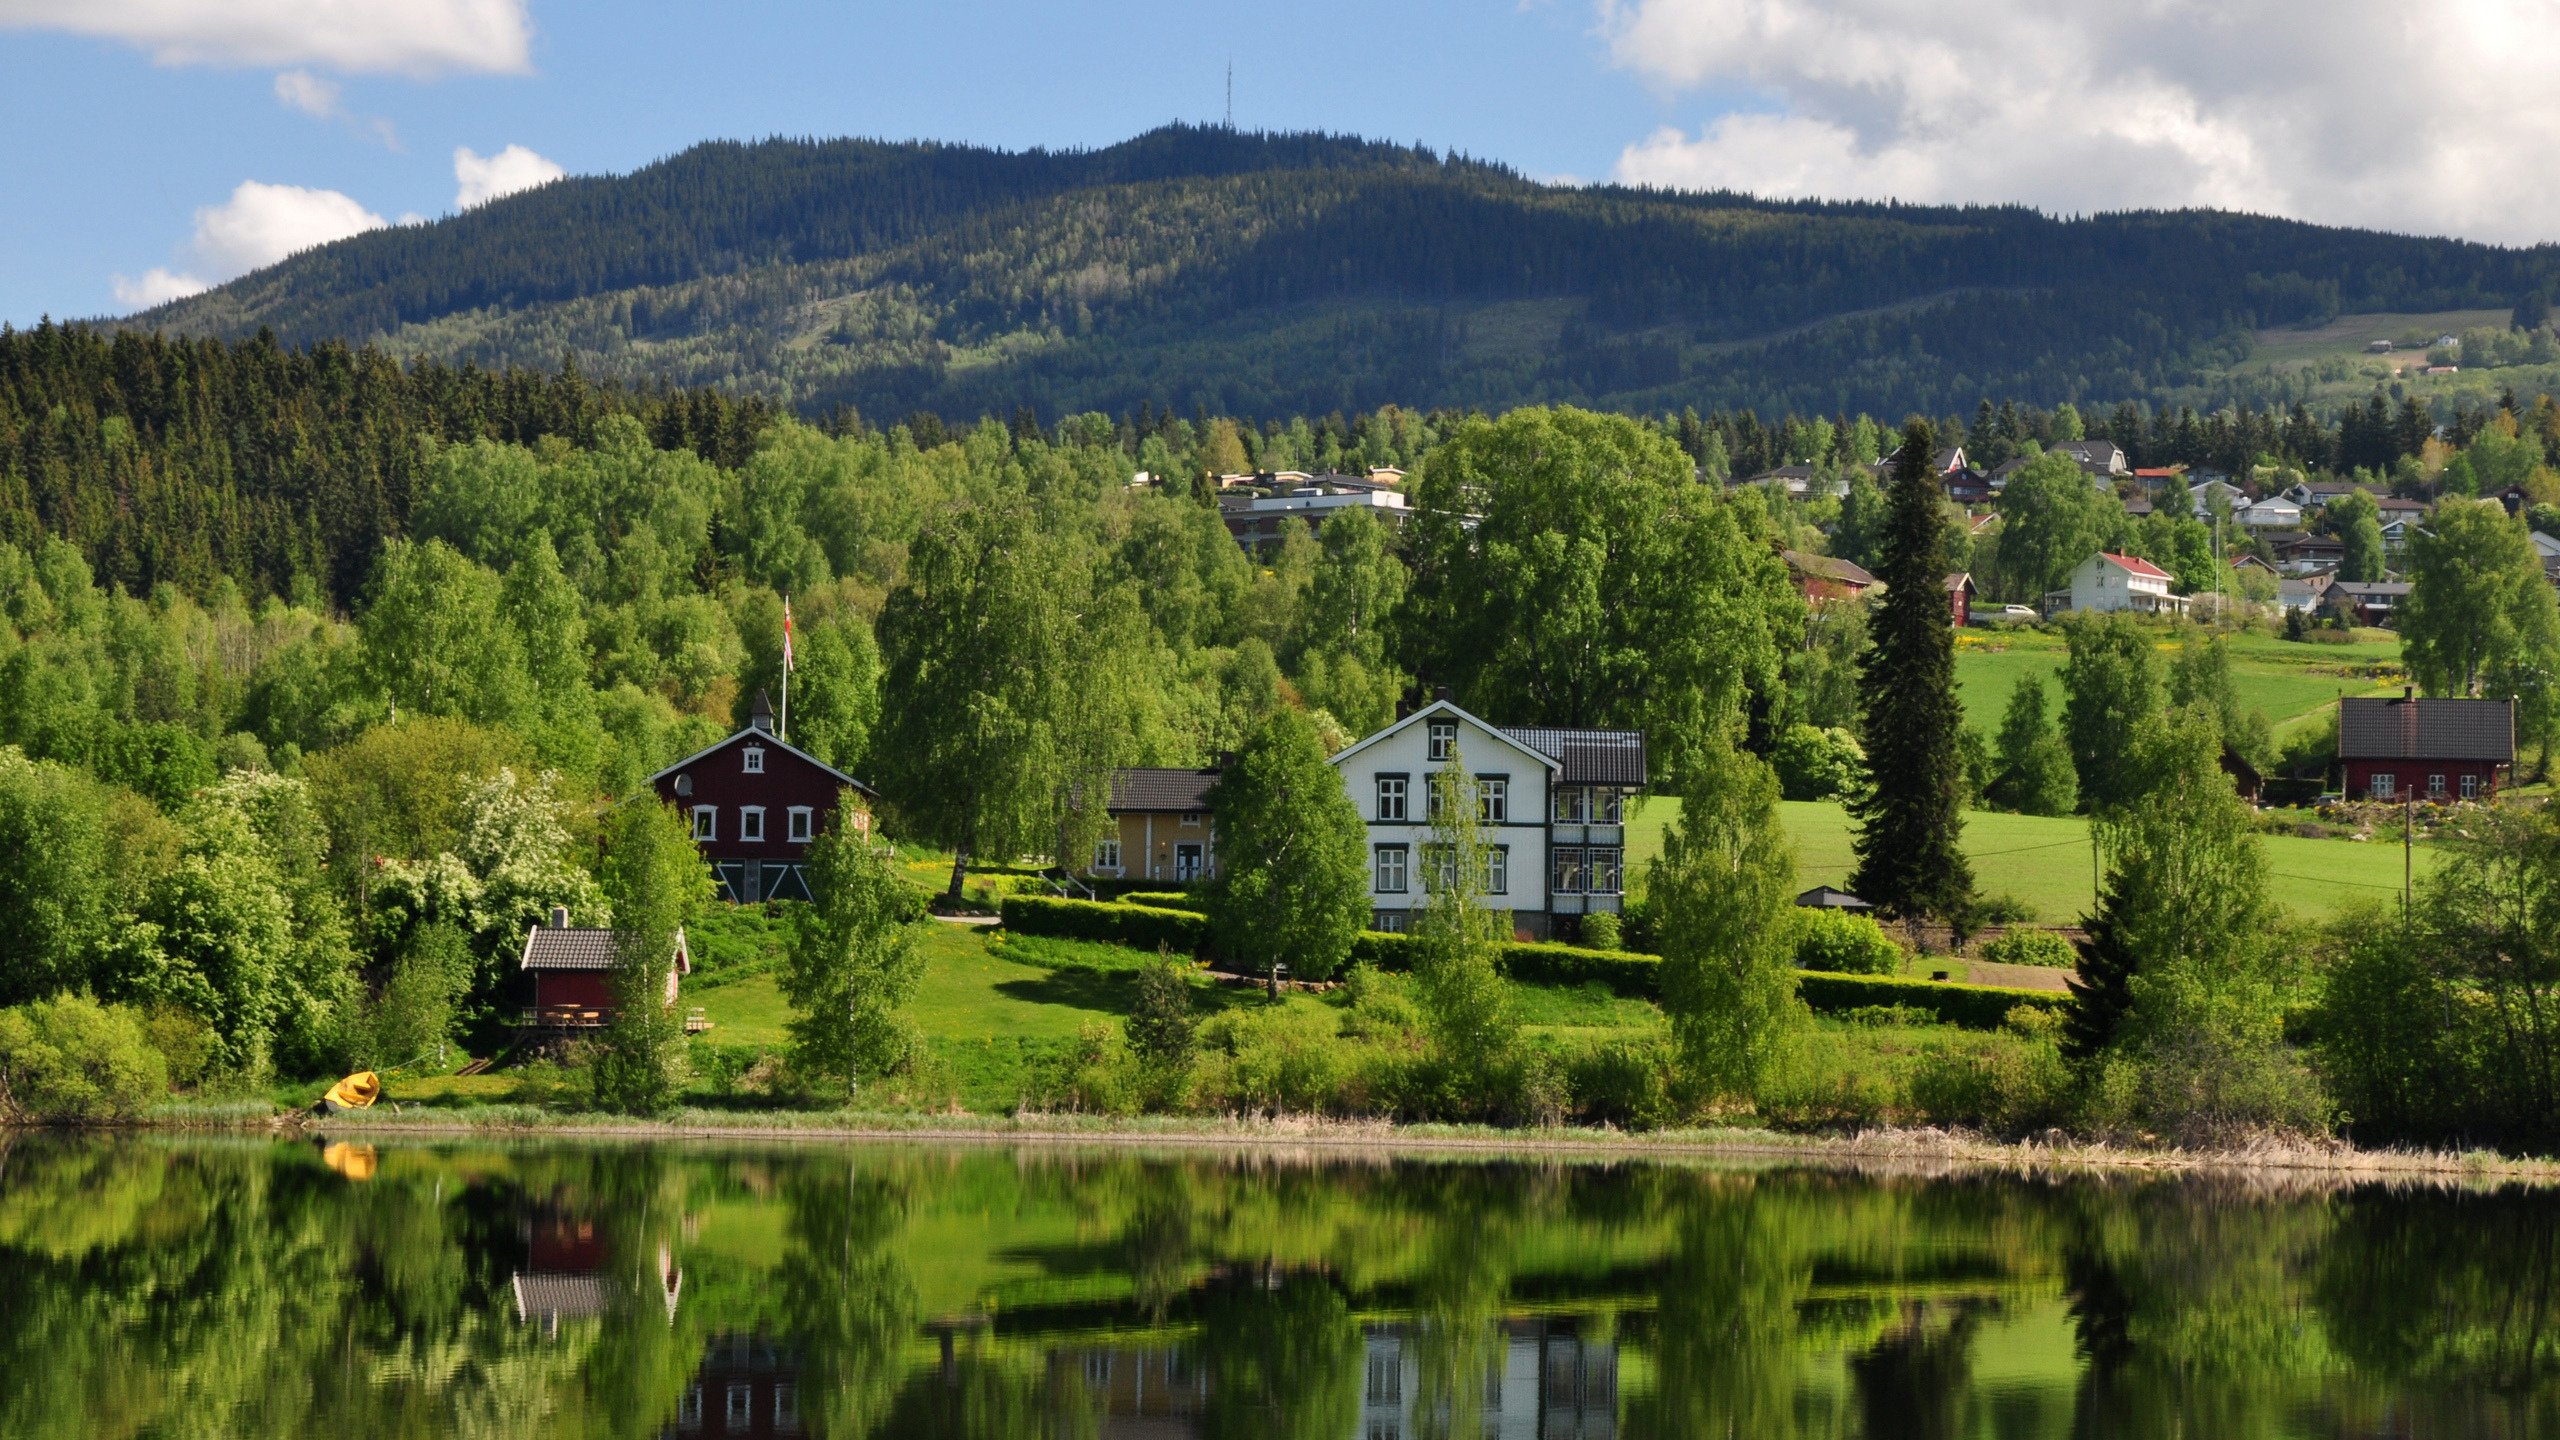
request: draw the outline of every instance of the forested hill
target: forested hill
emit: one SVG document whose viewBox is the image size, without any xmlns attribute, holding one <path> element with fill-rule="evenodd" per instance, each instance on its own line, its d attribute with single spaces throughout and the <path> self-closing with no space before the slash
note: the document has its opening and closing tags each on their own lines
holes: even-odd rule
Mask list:
<svg viewBox="0 0 2560 1440">
<path fill-rule="evenodd" d="M 1144 403 L 1244 415 L 1566 401 L 1628 409 L 1964 411 L 1985 395 L 2052 404 L 2185 395 L 2254 328 L 2352 313 L 2510 306 L 2531 293 L 2560 294 L 2560 246 L 2515 250 L 2210 212 L 2132 213 L 2063 220 L 2016 208 L 1765 202 L 1735 195 L 1545 186 L 1494 165 L 1355 139 L 1172 126 L 1099 151 L 1011 153 L 938 144 L 792 140 L 705 144 L 626 176 L 570 178 L 441 221 L 355 236 L 124 323 L 180 333 L 380 342 L 395 353 L 489 366 L 576 364 L 593 376 L 725 387 L 815 414 L 850 404 L 873 416 L 1127 410 Z"/>
</svg>

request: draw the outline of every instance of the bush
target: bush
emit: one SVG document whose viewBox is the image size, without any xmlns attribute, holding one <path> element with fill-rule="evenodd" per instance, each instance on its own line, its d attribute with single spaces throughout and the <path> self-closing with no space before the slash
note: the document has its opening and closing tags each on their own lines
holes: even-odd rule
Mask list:
<svg viewBox="0 0 2560 1440">
<path fill-rule="evenodd" d="M 1190 892 L 1131 891 L 1116 897 L 1119 903 L 1206 914 L 1208 902 L 1204 896 Z"/>
<path fill-rule="evenodd" d="M 1980 946 L 1977 958 L 1988 963 L 2070 969 L 2077 967 L 2078 957 L 2076 948 L 2055 931 L 2036 929 L 2012 929 Z"/>
<path fill-rule="evenodd" d="M 2054 1040 L 2004 1034 L 1931 1049 L 1922 1055 L 1909 1083 L 1911 1102 L 1918 1114 L 1937 1124 L 1969 1127 L 2004 1136 L 2022 1135 L 2049 1127 L 2067 1118 L 2071 1095 L 2071 1074 Z"/>
<path fill-rule="evenodd" d="M 1968 917 L 1974 924 L 2006 926 L 2033 923 L 2039 914 L 2031 904 L 2013 894 L 1996 893 L 1979 897 L 1973 903 Z"/>
<path fill-rule="evenodd" d="M 1004 899 L 1001 911 L 1004 928 L 1019 933 L 1109 942 L 1148 952 L 1167 949 L 1186 954 L 1203 954 L 1209 945 L 1209 926 L 1206 917 L 1197 913 L 1135 905 L 1017 895 Z"/>
<path fill-rule="evenodd" d="M 1129 1045 L 1148 1078 L 1151 1098 L 1160 1104 L 1175 1105 L 1187 1083 L 1194 1059 L 1196 1021 L 1193 1012 L 1192 976 L 1196 966 L 1186 957 L 1178 957 L 1164 950 L 1140 972 L 1136 994 L 1126 1029 Z"/>
<path fill-rule="evenodd" d="M 1570 1056 L 1564 1064 L 1565 1081 L 1574 1099 L 1575 1114 L 1585 1122 L 1634 1129 L 1660 1128 L 1677 1120 L 1680 1111 L 1672 1096 L 1672 1049 L 1659 1041 L 1623 1041 L 1585 1050 Z"/>
<path fill-rule="evenodd" d="M 1203 1105 L 1220 1112 L 1264 1115 L 1340 1113 L 1347 1108 L 1340 1093 L 1351 1072 L 1352 1048 L 1341 1045 L 1333 1012 L 1299 1005 L 1276 1005 L 1227 1010 L 1202 1025 L 1198 1032 L 1201 1054 L 1195 1091 Z"/>
<path fill-rule="evenodd" d="M 1846 729 L 1799 724 L 1789 727 L 1773 748 L 1770 759 L 1779 781 L 1783 798 L 1792 801 L 1824 800 L 1855 793 L 1866 784 L 1866 756 L 1858 741 Z"/>
<path fill-rule="evenodd" d="M 1124 1116 L 1136 1110 L 1143 1090 L 1137 1061 L 1116 1025 L 1087 1024 L 1066 1048 L 1046 1056 L 1032 1067 L 1022 1100 L 1025 1109 Z"/>
<path fill-rule="evenodd" d="M 1582 917 L 1580 939 L 1585 947 L 1605 951 L 1624 951 L 1621 917 L 1611 912 L 1596 912 Z"/>
<path fill-rule="evenodd" d="M 1898 971 L 1906 955 L 1875 920 L 1865 915 L 1840 910 L 1810 909 L 1800 911 L 1796 963 L 1800 969 L 1842 974 L 1891 975 Z"/>
<path fill-rule="evenodd" d="M 130 1007 L 100 1004 L 84 995 L 63 995 L 0 1012 L 0 1118 L 61 1124 L 128 1119 L 168 1092 L 168 1063 L 148 1042 L 143 1015 Z"/>
</svg>

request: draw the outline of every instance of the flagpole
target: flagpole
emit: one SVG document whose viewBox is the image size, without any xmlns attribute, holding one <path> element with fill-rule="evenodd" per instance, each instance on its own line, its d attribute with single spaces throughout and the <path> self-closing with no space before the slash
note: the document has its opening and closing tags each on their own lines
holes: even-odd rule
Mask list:
<svg viewBox="0 0 2560 1440">
<path fill-rule="evenodd" d="M 787 743 L 788 724 L 789 683 L 792 668 L 791 623 L 789 601 L 787 595 L 784 599 L 784 629 L 782 696 L 778 727 L 777 738 Z"/>
</svg>

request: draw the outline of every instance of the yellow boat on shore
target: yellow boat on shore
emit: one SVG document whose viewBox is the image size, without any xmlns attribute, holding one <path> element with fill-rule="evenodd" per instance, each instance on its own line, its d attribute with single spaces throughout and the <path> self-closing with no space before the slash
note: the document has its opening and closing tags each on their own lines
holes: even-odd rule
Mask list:
<svg viewBox="0 0 2560 1440">
<path fill-rule="evenodd" d="M 349 1075 L 331 1087 L 321 1100 L 321 1108 L 329 1114 L 368 1108 L 380 1097 L 382 1086 L 380 1077 L 371 1070 Z"/>
</svg>

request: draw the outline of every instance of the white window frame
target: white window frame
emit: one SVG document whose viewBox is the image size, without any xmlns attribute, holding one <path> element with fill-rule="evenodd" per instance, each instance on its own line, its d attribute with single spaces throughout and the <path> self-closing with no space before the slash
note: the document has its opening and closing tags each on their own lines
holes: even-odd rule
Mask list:
<svg viewBox="0 0 2560 1440">
<path fill-rule="evenodd" d="M 809 806 L 792 806 L 787 809 L 787 838 L 792 843 L 812 843 L 814 839 L 814 808 Z"/>
<path fill-rule="evenodd" d="M 2448 791 L 2445 772 L 2430 772 L 2426 792 L 2430 799 L 2442 798 Z"/>
<path fill-rule="evenodd" d="M 1435 720 L 1427 721 L 1427 758 L 1434 763 L 1444 763 L 1457 746 L 1458 724 L 1453 720 Z"/>
<path fill-rule="evenodd" d="M 772 1388 L 773 1406 L 772 1423 L 776 1429 L 789 1433 L 796 1433 L 800 1428 L 796 1382 L 780 1380 Z"/>
<path fill-rule="evenodd" d="M 1373 879 L 1375 892 L 1379 894 L 1408 894 L 1410 885 L 1410 846 L 1398 843 L 1373 846 Z"/>
<path fill-rule="evenodd" d="M 765 839 L 765 806 L 741 806 L 740 810 L 739 843 L 763 843 Z"/>
<path fill-rule="evenodd" d="M 1402 934 L 1407 933 L 1409 912 L 1402 910 L 1378 910 L 1373 912 L 1371 928 L 1383 933 Z"/>
<path fill-rule="evenodd" d="M 1623 848 L 1616 846 L 1594 846 L 1587 849 L 1585 859 L 1585 893 L 1596 895 L 1617 895 L 1623 892 Z"/>
<path fill-rule="evenodd" d="M 2460 776 L 2460 790 L 2461 798 L 2467 801 L 2477 799 L 2480 791 L 2480 777 L 2470 772 Z"/>
<path fill-rule="evenodd" d="M 1507 885 L 1509 845 L 1496 845 L 1487 847 L 1485 854 L 1484 893 L 1491 895 L 1508 895 Z"/>
<path fill-rule="evenodd" d="M 732 1431 L 742 1430 L 752 1424 L 753 1385 L 741 1382 L 731 1382 L 725 1386 L 724 1407 L 725 1427 Z"/>
<path fill-rule="evenodd" d="M 1623 824 L 1623 792 L 1615 788 L 1604 788 L 1593 791 L 1594 803 L 1592 807 L 1593 823 L 1616 825 Z"/>
<path fill-rule="evenodd" d="M 1107 871 L 1116 875 L 1123 871 L 1122 841 L 1117 836 L 1098 841 L 1095 848 L 1092 869 L 1097 873 Z"/>
<path fill-rule="evenodd" d="M 1375 805 L 1376 819 L 1381 822 L 1396 823 L 1406 822 L 1409 815 L 1409 776 L 1404 774 L 1381 774 L 1374 777 Z"/>
<path fill-rule="evenodd" d="M 1474 782 L 1479 811 L 1479 821 L 1483 824 L 1508 824 L 1508 776 L 1478 776 Z"/>
<path fill-rule="evenodd" d="M 697 1380 L 688 1386 L 680 1402 L 678 1419 L 680 1428 L 687 1431 L 699 1430 L 702 1424 L 704 1395 L 702 1383 Z"/>
<path fill-rule="evenodd" d="M 743 774 L 765 774 L 765 755 L 763 747 L 751 745 L 743 748 Z"/>
<path fill-rule="evenodd" d="M 2376 771 L 2369 778 L 2369 797 L 2376 799 L 2392 799 L 2397 797 L 2396 773 L 2389 771 Z"/>
<path fill-rule="evenodd" d="M 692 808 L 692 838 L 697 842 L 717 842 L 719 838 L 717 820 L 718 807 L 709 805 L 697 805 Z"/>
<path fill-rule="evenodd" d="M 1552 818 L 1556 823 L 1567 824 L 1587 823 L 1590 813 L 1590 792 L 1586 786 L 1560 786 L 1553 791 Z"/>
<path fill-rule="evenodd" d="M 1183 828 L 1200 828 L 1205 820 L 1202 812 L 1186 812 L 1181 815 L 1179 824 Z"/>
<path fill-rule="evenodd" d="M 1559 846 L 1551 851 L 1551 888 L 1557 895 L 1578 895 L 1587 893 L 1587 858 L 1585 846 Z"/>
</svg>

